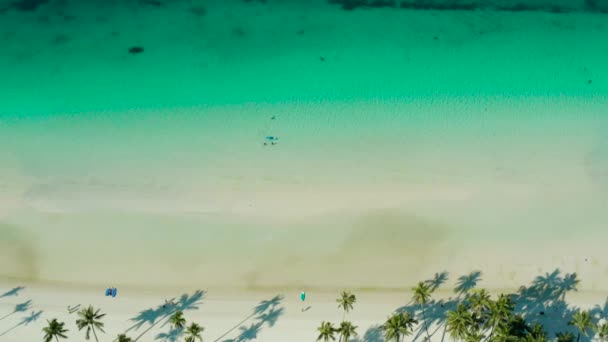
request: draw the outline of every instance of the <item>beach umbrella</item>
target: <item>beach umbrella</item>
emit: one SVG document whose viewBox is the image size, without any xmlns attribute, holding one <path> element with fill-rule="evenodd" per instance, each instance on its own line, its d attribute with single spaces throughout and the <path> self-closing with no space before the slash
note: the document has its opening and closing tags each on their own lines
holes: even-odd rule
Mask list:
<svg viewBox="0 0 608 342">
<path fill-rule="evenodd" d="M 112 294 L 112 290 L 111 288 L 107 288 L 105 292 L 106 297 L 107 296 L 110 296 Z"/>
<path fill-rule="evenodd" d="M 300 296 L 302 302 L 305 301 L 306 295 L 307 294 L 303 291 Z"/>
<path fill-rule="evenodd" d="M 115 288 L 113 288 L 112 291 L 112 297 L 116 297 L 117 293 L 117 289 Z"/>
</svg>

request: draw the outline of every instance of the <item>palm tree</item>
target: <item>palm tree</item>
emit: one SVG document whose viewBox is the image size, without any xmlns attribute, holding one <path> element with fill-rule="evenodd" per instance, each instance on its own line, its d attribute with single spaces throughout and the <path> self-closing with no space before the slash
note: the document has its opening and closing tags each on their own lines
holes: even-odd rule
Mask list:
<svg viewBox="0 0 608 342">
<path fill-rule="evenodd" d="M 604 323 L 596 327 L 597 334 L 600 341 L 604 342 L 608 341 L 608 323 Z"/>
<path fill-rule="evenodd" d="M 546 342 L 547 340 L 547 335 L 542 325 L 538 323 L 536 323 L 531 329 L 529 333 L 525 335 L 524 342 Z"/>
<path fill-rule="evenodd" d="M 592 321 L 590 313 L 587 311 L 577 311 L 573 316 L 571 321 L 569 323 L 570 325 L 574 325 L 578 330 L 577 338 L 577 342 L 581 341 L 580 340 L 580 335 L 589 336 L 587 331 L 594 328 L 594 325 Z"/>
<path fill-rule="evenodd" d="M 469 327 L 473 326 L 474 322 L 472 315 L 464 304 L 460 303 L 457 307 L 455 311 L 448 312 L 446 322 L 447 331 L 448 331 L 453 340 L 459 339 L 464 340 L 469 333 Z"/>
<path fill-rule="evenodd" d="M 401 341 L 401 338 L 407 336 L 411 335 L 413 330 L 413 326 L 418 323 L 409 313 L 405 313 L 401 314 L 396 314 L 388 318 L 386 322 L 382 327 L 384 331 L 385 337 L 388 342 L 392 340 L 397 342 Z"/>
<path fill-rule="evenodd" d="M 477 318 L 481 320 L 485 319 L 486 314 L 490 312 L 491 302 L 490 296 L 484 288 L 479 290 L 474 290 L 473 294 L 469 298 L 468 300 L 471 306 L 472 311 Z"/>
<path fill-rule="evenodd" d="M 340 334 L 340 338 L 339 341 L 347 342 L 350 337 L 353 336 L 357 336 L 356 329 L 357 327 L 353 325 L 352 324 L 351 322 L 343 321 L 337 330 Z"/>
<path fill-rule="evenodd" d="M 45 334 L 44 337 L 44 342 L 51 342 L 54 337 L 57 342 L 59 342 L 59 337 L 65 339 L 68 337 L 64 334 L 68 332 L 68 330 L 64 328 L 65 322 L 58 322 L 57 319 L 53 319 L 50 321 L 47 320 L 48 326 L 42 329 Z"/>
<path fill-rule="evenodd" d="M 98 342 L 95 329 L 99 329 L 100 331 L 106 333 L 103 329 L 104 324 L 100 321 L 106 314 L 100 314 L 100 309 L 95 310 L 91 305 L 85 309 L 81 309 L 78 313 L 79 319 L 76 320 L 76 324 L 79 330 L 81 330 L 86 327 L 87 328 L 85 336 L 86 341 L 90 339 L 90 332 L 92 331 L 96 341 Z"/>
<path fill-rule="evenodd" d="M 195 342 L 196 340 L 203 341 L 201 334 L 204 330 L 204 328 L 196 323 L 191 323 L 186 329 L 186 333 L 187 337 L 185 339 L 186 342 Z"/>
<path fill-rule="evenodd" d="M 170 322 L 174 329 L 181 329 L 185 326 L 186 322 L 185 318 L 183 316 L 183 311 L 176 311 L 170 318 Z"/>
<path fill-rule="evenodd" d="M 133 339 L 129 337 L 128 337 L 124 334 L 119 334 L 117 338 L 117 342 L 133 342 Z"/>
<path fill-rule="evenodd" d="M 317 329 L 320 333 L 316 341 L 323 340 L 324 342 L 328 342 L 331 338 L 332 342 L 335 338 L 334 334 L 336 331 L 332 323 L 323 321 L 321 324 L 321 326 Z"/>
<path fill-rule="evenodd" d="M 570 332 L 558 332 L 556 335 L 556 342 L 574 342 L 574 335 Z"/>
<path fill-rule="evenodd" d="M 498 327 L 502 327 L 504 328 L 511 318 L 514 307 L 511 297 L 501 294 L 497 300 L 489 302 L 489 311 L 488 322 L 491 327 L 491 331 L 486 340 L 489 341 Z"/>
<path fill-rule="evenodd" d="M 427 335 L 427 339 L 431 339 L 428 331 L 428 326 L 426 320 L 425 313 L 425 309 L 424 305 L 428 303 L 432 292 L 431 287 L 428 283 L 423 282 L 419 282 L 417 286 L 412 289 L 414 293 L 413 294 L 413 298 L 414 303 L 420 305 L 422 311 L 423 325 L 425 329 Z"/>
<path fill-rule="evenodd" d="M 337 301 L 339 303 L 338 308 L 342 308 L 344 310 L 343 319 L 344 321 L 345 315 L 346 313 L 353 309 L 353 304 L 355 304 L 356 300 L 356 296 L 348 291 L 342 291 L 340 298 L 336 299 L 336 303 Z"/>
</svg>

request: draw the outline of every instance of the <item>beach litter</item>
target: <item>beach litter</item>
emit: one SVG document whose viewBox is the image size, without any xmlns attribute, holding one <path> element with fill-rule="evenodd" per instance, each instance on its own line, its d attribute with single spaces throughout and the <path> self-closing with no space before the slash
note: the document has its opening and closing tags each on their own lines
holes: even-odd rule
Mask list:
<svg viewBox="0 0 608 342">
<path fill-rule="evenodd" d="M 115 288 L 107 288 L 105 292 L 105 295 L 108 296 L 116 297 L 117 293 L 117 289 Z"/>
<path fill-rule="evenodd" d="M 67 310 L 68 308 L 68 313 L 71 314 L 75 312 L 79 309 L 80 305 L 80 304 L 79 304 L 74 307 L 70 307 L 68 304 Z"/>
</svg>

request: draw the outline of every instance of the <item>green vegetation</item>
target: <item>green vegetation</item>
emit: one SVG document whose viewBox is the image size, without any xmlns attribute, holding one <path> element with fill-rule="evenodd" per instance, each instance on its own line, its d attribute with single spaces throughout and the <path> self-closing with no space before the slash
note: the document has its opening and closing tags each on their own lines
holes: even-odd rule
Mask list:
<svg viewBox="0 0 608 342">
<path fill-rule="evenodd" d="M 447 273 L 436 274 L 432 280 L 418 282 L 412 289 L 412 299 L 408 304 L 394 311 L 382 325 L 370 328 L 359 341 L 364 340 L 402 342 L 410 335 L 414 341 L 426 342 L 432 339 L 444 342 L 447 334 L 453 342 L 582 342 L 596 341 L 608 342 L 608 300 L 604 305 L 585 310 L 570 307 L 565 301 L 568 291 L 575 291 L 579 281 L 575 274 L 560 275 L 559 269 L 549 274 L 537 277 L 529 287 L 522 286 L 516 293 L 493 295 L 484 289 L 476 288 L 482 272 L 475 272 L 458 278 L 455 291 L 457 297 L 438 300 L 432 298 L 433 293 L 447 280 Z M 327 342 L 331 341 L 348 342 L 359 335 L 353 322 L 344 319 L 358 301 L 354 294 L 346 290 L 341 292 L 336 301 L 343 314 L 342 321 L 337 325 L 329 321 L 322 321 L 319 327 L 317 341 Z M 193 322 L 187 323 L 182 306 L 166 313 L 163 320 L 171 324 L 172 333 L 158 335 L 178 341 L 191 342 L 203 342 L 203 327 Z M 85 339 L 89 340 L 91 333 L 98 342 L 97 331 L 104 332 L 103 314 L 89 306 L 78 312 L 77 326 L 79 330 L 86 329 Z M 45 342 L 58 342 L 67 338 L 64 323 L 53 318 L 43 330 Z M 244 330 L 243 339 L 255 339 L 262 322 Z M 272 310 L 263 316 L 271 327 L 282 310 Z M 132 342 L 137 341 L 121 333 L 113 342 Z M 267 300 L 255 311 L 259 314 L 275 303 Z M 434 338 L 437 332 L 444 334 Z"/>
<path fill-rule="evenodd" d="M 348 291 L 342 291 L 341 295 L 339 296 L 341 297 L 336 300 L 339 304 L 338 307 L 343 309 L 344 310 L 343 319 L 344 320 L 346 313 L 353 309 L 353 306 L 356 302 L 356 296 Z"/>
<path fill-rule="evenodd" d="M 425 316 L 425 306 L 430 299 L 432 290 L 431 289 L 431 285 L 425 282 L 419 282 L 417 286 L 413 290 L 414 293 L 412 298 L 415 304 L 419 305 L 422 311 L 423 325 L 427 335 L 427 339 L 430 339 L 430 335 L 428 329 L 428 325 Z"/>
<path fill-rule="evenodd" d="M 388 318 L 386 322 L 382 327 L 385 337 L 387 341 L 391 341 L 400 342 L 404 337 L 412 334 L 414 326 L 419 322 L 408 313 L 404 313 L 400 314 L 395 314 Z"/>
<path fill-rule="evenodd" d="M 68 337 L 64 334 L 68 332 L 68 330 L 63 328 L 65 323 L 56 321 L 58 319 L 53 319 L 50 321 L 48 321 L 48 326 L 42 329 L 45 334 L 44 337 L 44 342 L 51 342 L 53 338 L 58 342 L 60 338 L 65 339 Z"/>
<path fill-rule="evenodd" d="M 196 323 L 191 323 L 186 329 L 186 335 L 185 342 L 194 342 L 198 340 L 198 341 L 203 342 L 203 338 L 202 338 L 201 334 L 204 330 L 204 328 L 200 326 Z"/>
<path fill-rule="evenodd" d="M 105 315 L 99 313 L 100 309 L 95 310 L 91 305 L 86 308 L 82 309 L 78 312 L 79 319 L 76 320 L 76 324 L 79 330 L 86 328 L 85 339 L 88 340 L 90 339 L 90 333 L 93 332 L 96 342 L 98 342 L 98 338 L 96 333 L 96 329 L 103 332 L 104 323 L 100 321 Z"/>
<path fill-rule="evenodd" d="M 570 324 L 574 326 L 578 329 L 577 342 L 579 342 L 581 334 L 587 337 L 589 336 L 589 331 L 594 329 L 594 325 L 591 319 L 590 313 L 586 311 L 580 312 L 582 311 L 577 311 L 573 316 Z"/>
<path fill-rule="evenodd" d="M 335 339 L 335 334 L 336 330 L 332 323 L 323 321 L 318 329 L 319 335 L 317 339 L 317 341 L 324 340 L 322 341 L 327 342 L 331 339 L 333 342 Z"/>
<path fill-rule="evenodd" d="M 91 332 L 97 342 L 98 340 L 96 331 L 104 332 L 103 328 L 105 324 L 100 321 L 106 315 L 100 313 L 100 309 L 95 310 L 92 305 L 78 312 L 78 317 L 76 324 L 79 330 L 86 329 L 85 339 L 89 341 Z M 48 326 L 43 328 L 44 336 L 43 338 L 44 342 L 50 342 L 54 341 L 59 342 L 59 338 L 63 339 L 67 339 L 66 333 L 69 331 L 64 328 L 65 323 L 57 321 L 57 319 L 48 320 Z M 196 323 L 192 322 L 185 329 L 185 342 L 203 342 L 202 333 L 205 328 Z M 167 316 L 169 322 L 174 330 L 183 330 L 187 323 L 182 311 L 175 311 L 172 316 Z M 112 342 L 131 342 L 138 341 L 129 337 L 125 334 L 119 334 Z M 353 329 L 345 333 L 351 333 L 352 337 Z"/>
<path fill-rule="evenodd" d="M 117 336 L 117 342 L 133 342 L 133 339 L 132 339 L 124 334 L 121 334 Z"/>
<path fill-rule="evenodd" d="M 183 329 L 186 323 L 186 321 L 184 317 L 183 316 L 183 312 L 181 311 L 176 311 L 170 318 L 170 322 L 174 329 Z"/>
<path fill-rule="evenodd" d="M 357 327 L 352 324 L 353 323 L 346 321 L 342 321 L 337 331 L 340 335 L 340 337 L 339 341 L 342 342 L 347 342 L 351 336 L 352 337 L 357 336 L 356 329 Z"/>
</svg>

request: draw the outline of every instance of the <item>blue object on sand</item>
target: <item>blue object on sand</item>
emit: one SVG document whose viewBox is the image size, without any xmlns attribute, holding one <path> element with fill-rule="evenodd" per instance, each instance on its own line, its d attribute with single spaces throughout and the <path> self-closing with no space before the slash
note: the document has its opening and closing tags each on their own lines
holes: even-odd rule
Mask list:
<svg viewBox="0 0 608 342">
<path fill-rule="evenodd" d="M 306 296 L 305 292 L 302 292 L 300 297 L 302 301 L 304 301 Z"/>
<path fill-rule="evenodd" d="M 113 293 L 112 292 L 111 288 L 107 288 L 105 292 L 106 297 L 107 296 L 109 296 Z"/>
<path fill-rule="evenodd" d="M 117 289 L 115 288 L 113 288 L 112 291 L 112 297 L 116 297 L 117 293 Z"/>
<path fill-rule="evenodd" d="M 278 137 L 270 136 L 266 136 L 266 139 L 270 141 L 274 141 L 278 140 Z"/>
</svg>

